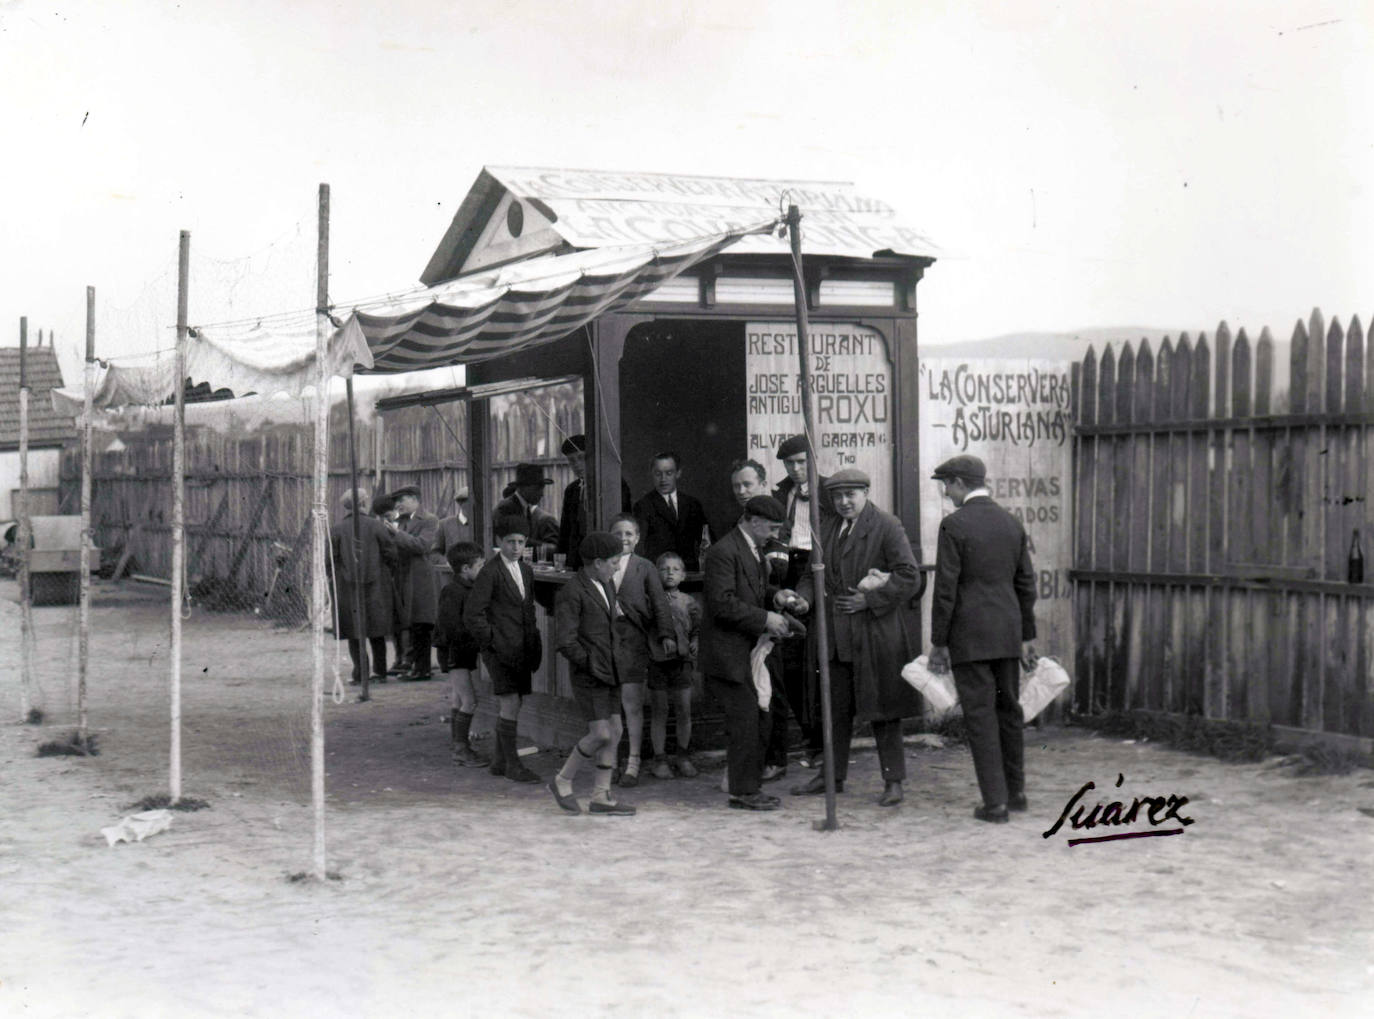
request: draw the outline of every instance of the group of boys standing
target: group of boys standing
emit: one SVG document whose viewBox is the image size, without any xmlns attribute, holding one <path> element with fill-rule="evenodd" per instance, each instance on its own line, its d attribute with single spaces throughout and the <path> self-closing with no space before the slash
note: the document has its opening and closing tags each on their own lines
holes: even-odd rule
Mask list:
<svg viewBox="0 0 1374 1019">
<path fill-rule="evenodd" d="M 547 480 L 537 465 L 521 464 L 494 516 L 498 553 L 489 560 L 455 524 L 418 511 L 418 489 L 393 491 L 365 522 L 361 571 L 353 565 L 348 515 L 334 530 L 339 583 L 339 637 L 349 637 L 357 681 L 358 636 L 371 639 L 378 679 L 385 678 L 384 633 L 360 632 L 350 624 L 345 585 L 359 578 L 372 601 L 384 570 L 396 570 L 396 590 L 415 656 L 404 678 L 429 679 L 429 640 L 438 621 L 441 659 L 454 673 L 454 759 L 524 783 L 542 780 L 519 760 L 516 721 L 544 651 L 534 615 L 534 572 L 522 556 L 527 542 L 554 546 L 577 574 L 559 588 L 554 604 L 556 650 L 569 662 L 572 687 L 589 727 L 548 787 L 561 810 L 581 813 L 572 782 L 586 766 L 596 771 L 588 813 L 633 814 L 610 790 L 639 780 L 645 691 L 652 696 L 652 775 L 695 775 L 690 752 L 692 677 L 698 666 L 725 715 L 729 806 L 767 812 L 782 804 L 762 786 L 786 775 L 788 715 L 801 723 L 811 764 L 819 764 L 821 737 L 815 640 L 802 637 L 816 597 L 810 558 L 817 544 L 824 550 L 835 789 L 843 793 L 854 723 L 868 721 L 874 733 L 884 784 L 879 806 L 902 803 L 905 767 L 900 720 L 920 713 L 920 702 L 900 671 L 920 650 L 912 610 L 926 584 L 899 519 L 869 502 L 870 478 L 857 468 L 819 478 L 820 493 L 808 491 L 806 439 L 794 435 L 776 451 L 788 475 L 770 494 L 762 464 L 746 459 L 731 464 L 729 481 L 742 515 L 715 540 L 700 503 L 679 489 L 681 458 L 667 451 L 652 459 L 654 489 L 629 508 L 629 490 L 622 480 L 622 512 L 605 531 L 587 531 L 584 437 L 574 435 L 561 448 L 575 475 L 557 521 L 539 507 Z M 941 523 L 935 578 L 932 667 L 952 670 L 966 714 L 983 803 L 974 817 L 998 823 L 1025 804 L 1018 694 L 1020 662 L 1032 662 L 1034 586 L 1026 534 L 1018 521 L 988 498 L 982 461 L 962 455 L 944 463 L 934 474 L 957 509 Z M 495 752 L 490 762 L 471 747 L 468 735 L 476 700 L 471 676 L 481 655 L 498 704 Z M 704 571 L 704 610 L 679 588 L 687 570 Z M 666 756 L 666 721 L 670 703 L 677 718 L 677 756 Z M 454 578 L 439 594 L 432 561 L 445 556 Z M 820 795 L 826 784 L 820 769 L 792 795 Z M 615 760 L 623 729 L 629 730 L 629 758 L 617 777 Z M 819 501 L 820 533 L 812 533 L 808 502 Z"/>
</svg>

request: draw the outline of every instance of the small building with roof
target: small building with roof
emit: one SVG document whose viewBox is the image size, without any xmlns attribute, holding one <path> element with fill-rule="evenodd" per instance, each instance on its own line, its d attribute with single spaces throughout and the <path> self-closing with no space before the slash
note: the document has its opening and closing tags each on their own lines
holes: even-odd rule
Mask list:
<svg viewBox="0 0 1374 1019">
<path fill-rule="evenodd" d="M 74 420 L 53 410 L 50 390 L 64 386 L 63 377 L 54 349 L 50 346 L 30 346 L 25 353 L 27 382 L 29 387 L 28 432 L 29 514 L 34 515 L 56 515 L 60 510 L 58 497 L 61 451 L 66 443 L 78 439 Z M 20 348 L 0 348 L 0 520 L 16 519 L 19 509 L 20 471 Z"/>
</svg>

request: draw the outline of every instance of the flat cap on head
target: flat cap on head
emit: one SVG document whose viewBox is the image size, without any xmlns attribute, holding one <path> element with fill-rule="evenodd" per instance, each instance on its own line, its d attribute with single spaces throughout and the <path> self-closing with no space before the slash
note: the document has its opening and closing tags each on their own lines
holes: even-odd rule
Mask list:
<svg viewBox="0 0 1374 1019">
<path fill-rule="evenodd" d="M 393 495 L 385 493 L 378 493 L 372 501 L 371 506 L 371 513 L 377 516 L 381 516 L 391 511 L 395 505 L 395 499 Z"/>
<path fill-rule="evenodd" d="M 585 453 L 587 444 L 585 434 L 578 434 L 570 436 L 563 441 L 560 448 L 560 452 L 565 456 L 576 453 Z"/>
<path fill-rule="evenodd" d="M 978 457 L 967 454 L 962 454 L 953 457 L 940 464 L 935 470 L 932 476 L 933 480 L 947 480 L 956 478 L 980 484 L 984 482 L 986 475 L 986 468 L 984 462 Z"/>
<path fill-rule="evenodd" d="M 421 491 L 419 487 L 415 485 L 409 485 L 397 489 L 391 492 L 390 496 L 393 502 L 404 496 L 412 496 L 418 499 L 421 497 Z"/>
<path fill-rule="evenodd" d="M 785 460 L 789 457 L 807 452 L 807 444 L 805 436 L 800 434 L 789 437 L 780 444 L 776 455 L 778 460 Z"/>
<path fill-rule="evenodd" d="M 579 553 L 584 563 L 590 563 L 597 559 L 609 559 L 620 555 L 623 548 L 621 541 L 608 532 L 602 531 L 591 531 L 583 538 L 579 545 Z"/>
<path fill-rule="evenodd" d="M 782 522 L 786 520 L 786 512 L 783 506 L 777 499 L 767 495 L 759 495 L 751 498 L 745 503 L 744 510 L 745 514 L 769 520 L 775 522 Z"/>
<path fill-rule="evenodd" d="M 837 491 L 841 490 L 871 487 L 871 479 L 867 473 L 856 468 L 847 468 L 837 472 L 828 479 L 825 486 L 828 491 Z"/>
</svg>

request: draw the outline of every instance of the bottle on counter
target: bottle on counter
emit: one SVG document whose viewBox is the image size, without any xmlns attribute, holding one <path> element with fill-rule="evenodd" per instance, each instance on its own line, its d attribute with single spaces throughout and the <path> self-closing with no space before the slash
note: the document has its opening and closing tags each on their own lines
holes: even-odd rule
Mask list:
<svg viewBox="0 0 1374 1019">
<path fill-rule="evenodd" d="M 703 560 L 711 544 L 709 526 L 703 525 L 699 547 L 699 558 Z"/>
</svg>

